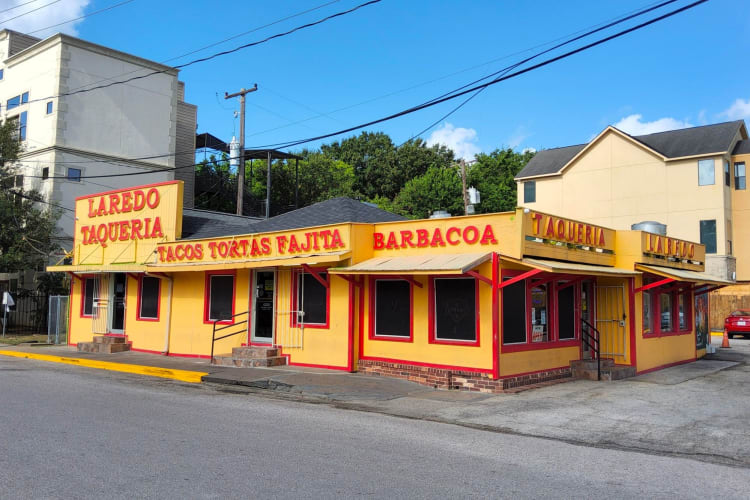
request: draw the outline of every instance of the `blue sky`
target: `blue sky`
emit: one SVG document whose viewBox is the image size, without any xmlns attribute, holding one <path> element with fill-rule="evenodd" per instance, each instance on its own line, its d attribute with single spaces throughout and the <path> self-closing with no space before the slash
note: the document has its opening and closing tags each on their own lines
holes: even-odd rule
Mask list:
<svg viewBox="0 0 750 500">
<path fill-rule="evenodd" d="M 324 134 L 396 112 L 439 95 L 527 56 L 531 52 L 517 53 L 604 22 L 656 2 L 652 1 L 611 1 L 385 0 L 310 29 L 182 70 L 187 101 L 198 105 L 198 128 L 227 140 L 240 129 L 232 111 L 240 108 L 237 100 L 224 101 L 223 94 L 257 83 L 260 91 L 248 96 L 246 146 L 262 146 Z M 609 43 L 490 88 L 422 137 L 446 143 L 466 157 L 507 145 L 517 149 L 554 147 L 585 142 L 611 123 L 635 134 L 750 117 L 750 66 L 746 63 L 750 47 L 750 5 L 740 0 L 712 0 L 689 11 Z M 329 2 L 325 0 L 200 2 L 187 0 L 133 0 L 123 6 L 35 35 L 44 37 L 59 29 L 84 39 L 153 60 L 176 64 L 253 41 L 352 7 L 365 0 L 340 0 L 179 60 L 171 58 Z M 53 1 L 39 0 L 0 14 L 0 28 L 32 31 L 116 4 L 124 0 L 62 0 L 12 21 L 2 21 Z M 461 101 L 456 100 L 370 128 L 387 132 L 398 144 L 442 117 Z M 30 0 L 3 0 L 1 10 Z"/>
</svg>

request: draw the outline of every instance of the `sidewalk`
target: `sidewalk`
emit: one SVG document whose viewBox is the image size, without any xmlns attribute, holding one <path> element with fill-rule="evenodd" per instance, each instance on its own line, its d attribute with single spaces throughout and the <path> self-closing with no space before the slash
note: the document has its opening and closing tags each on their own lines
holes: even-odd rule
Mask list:
<svg viewBox="0 0 750 500">
<path fill-rule="evenodd" d="M 750 467 L 750 433 L 746 432 L 750 409 L 750 340 L 732 339 L 732 350 L 719 350 L 716 354 L 695 362 L 616 382 L 601 382 L 577 380 L 514 394 L 491 395 L 460 391 L 440 391 L 401 380 L 306 368 L 235 368 L 210 366 L 206 360 L 178 358 L 131 352 L 112 354 L 79 353 L 68 347 L 0 346 L 0 351 L 11 351 L 17 356 L 57 356 L 81 367 L 91 363 L 107 363 L 108 369 L 127 366 L 158 373 L 141 373 L 164 377 L 167 372 L 198 374 L 206 385 L 222 391 L 259 393 L 282 398 L 331 404 L 337 407 L 454 424 L 491 431 L 541 437 L 584 445 L 690 457 L 699 460 Z"/>
</svg>

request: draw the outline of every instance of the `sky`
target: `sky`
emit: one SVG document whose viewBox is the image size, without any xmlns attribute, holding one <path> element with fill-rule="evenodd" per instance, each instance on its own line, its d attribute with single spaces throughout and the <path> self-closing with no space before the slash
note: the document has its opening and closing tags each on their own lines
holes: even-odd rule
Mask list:
<svg viewBox="0 0 750 500">
<path fill-rule="evenodd" d="M 239 133 L 239 99 L 224 99 L 224 95 L 258 84 L 259 90 L 247 96 L 246 147 L 267 147 L 334 132 L 395 113 L 434 98 L 523 59 L 564 38 L 659 2 L 651 0 L 618 1 L 490 0 L 382 0 L 354 12 L 274 40 L 182 69 L 179 78 L 186 83 L 186 101 L 198 105 L 198 132 L 208 132 L 227 141 Z M 742 0 L 711 0 L 678 15 L 557 62 L 489 87 L 448 117 L 441 119 L 463 101 L 459 98 L 363 130 L 386 132 L 397 145 L 436 125 L 419 136 L 431 143 L 444 143 L 465 159 L 503 147 L 534 150 L 585 143 L 611 124 L 633 135 L 750 118 L 750 65 L 746 63 L 750 47 L 750 4 Z M 165 64 L 176 65 L 262 39 L 358 6 L 367 0 L 252 1 L 142 0 L 0 0 L 0 27 L 47 37 L 58 31 Z M 689 4 L 690 0 L 680 0 L 640 19 L 645 20 Z M 311 148 L 356 134 L 361 130 L 287 149 Z M 85 15 L 89 17 L 55 27 L 48 27 Z M 592 36 L 572 47 L 597 39 Z M 560 54 L 560 50 L 533 61 Z M 613 28 L 598 37 L 615 33 Z"/>
</svg>

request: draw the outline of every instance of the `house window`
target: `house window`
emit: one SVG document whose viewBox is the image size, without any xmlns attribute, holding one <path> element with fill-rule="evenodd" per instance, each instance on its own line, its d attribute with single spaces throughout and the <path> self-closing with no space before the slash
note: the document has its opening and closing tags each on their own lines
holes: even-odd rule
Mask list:
<svg viewBox="0 0 750 500">
<path fill-rule="evenodd" d="M 698 160 L 698 175 L 699 185 L 713 185 L 715 182 L 715 168 L 713 158 L 708 160 Z"/>
<path fill-rule="evenodd" d="M 526 343 L 527 339 L 526 310 L 526 290 L 525 281 L 519 281 L 502 288 L 502 332 L 504 344 L 511 344 Z M 506 281 L 512 278 L 506 278 Z"/>
<path fill-rule="evenodd" d="M 49 167 L 43 167 L 42 170 L 42 179 L 44 180 L 49 178 Z"/>
<path fill-rule="evenodd" d="M 449 342 L 474 343 L 478 341 L 476 286 L 476 280 L 472 278 L 434 278 L 433 283 L 434 300 L 432 304 L 433 329 L 431 333 L 435 342 L 445 341 Z"/>
<path fill-rule="evenodd" d="M 729 187 L 730 185 L 731 187 L 731 181 L 730 164 L 728 160 L 724 160 L 724 173 L 725 185 Z"/>
<path fill-rule="evenodd" d="M 23 92 L 21 96 L 21 104 L 25 104 L 28 103 L 29 99 L 29 92 Z"/>
<path fill-rule="evenodd" d="M 549 340 L 549 324 L 548 291 L 548 284 L 542 284 L 532 287 L 530 292 L 531 300 L 531 325 L 532 331 L 531 342 L 545 342 Z"/>
<path fill-rule="evenodd" d="M 646 335 L 653 333 L 652 324 L 653 320 L 652 309 L 652 296 L 650 291 L 642 291 L 642 306 L 643 310 L 642 317 L 642 324 L 643 334 Z"/>
<path fill-rule="evenodd" d="M 744 162 L 738 162 L 734 164 L 735 174 L 735 190 L 746 190 L 746 170 Z"/>
<path fill-rule="evenodd" d="M 706 254 L 715 254 L 717 251 L 716 226 L 716 220 L 702 220 L 699 222 L 700 226 L 700 243 L 706 246 Z"/>
<path fill-rule="evenodd" d="M 410 339 L 412 334 L 411 307 L 412 299 L 411 284 L 405 280 L 389 279 L 376 279 L 374 287 L 374 318 L 373 333 L 375 337 L 396 337 L 402 339 Z"/>
<path fill-rule="evenodd" d="M 81 178 L 81 169 L 75 168 L 68 168 L 67 170 L 67 174 L 66 178 L 71 181 L 80 182 Z"/>
<path fill-rule="evenodd" d="M 524 203 L 532 203 L 536 201 L 536 181 L 527 181 L 523 183 L 524 187 Z"/>
<path fill-rule="evenodd" d="M 21 96 L 14 96 L 6 101 L 6 111 L 9 111 L 19 106 L 21 102 L 20 97 Z"/>
<path fill-rule="evenodd" d="M 46 104 L 46 114 L 52 114 L 53 110 L 53 101 L 48 101 Z"/>
<path fill-rule="evenodd" d="M 83 294 L 82 292 L 83 299 L 81 312 L 81 316 L 93 317 L 95 296 L 98 290 L 99 283 L 97 278 L 88 277 L 82 281 L 83 289 Z"/>
<path fill-rule="evenodd" d="M 4 70 L 2 69 L 0 69 L 0 80 L 2 80 L 4 76 Z"/>
<path fill-rule="evenodd" d="M 313 325 L 328 325 L 328 313 L 329 289 L 320 282 L 312 273 L 301 272 L 297 274 L 296 287 L 296 310 L 299 311 L 297 318 L 296 324 Z M 326 272 L 318 272 L 317 275 L 323 280 L 328 282 L 328 276 Z"/>
<path fill-rule="evenodd" d="M 232 318 L 234 311 L 235 277 L 233 274 L 209 274 L 207 277 L 205 303 L 205 322 L 211 322 L 219 320 L 225 322 L 232 322 Z"/>
<path fill-rule="evenodd" d="M 27 122 L 27 112 L 25 111 L 20 114 L 18 120 L 18 139 L 22 141 L 26 140 Z"/>
<path fill-rule="evenodd" d="M 576 338 L 576 318 L 575 295 L 575 286 L 562 284 L 558 289 L 557 296 L 558 326 L 558 340 L 568 340 Z"/>
<path fill-rule="evenodd" d="M 159 320 L 159 315 L 160 289 L 161 279 L 151 276 L 143 276 L 139 281 L 138 310 L 137 320 Z"/>
</svg>

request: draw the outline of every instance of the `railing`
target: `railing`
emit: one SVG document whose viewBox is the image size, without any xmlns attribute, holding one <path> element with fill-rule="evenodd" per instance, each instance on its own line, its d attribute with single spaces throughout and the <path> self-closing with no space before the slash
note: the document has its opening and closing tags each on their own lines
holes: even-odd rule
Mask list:
<svg viewBox="0 0 750 500">
<path fill-rule="evenodd" d="M 304 332 L 305 326 L 303 320 L 304 312 L 300 310 L 291 310 L 289 311 L 277 311 L 277 318 L 274 345 L 278 347 L 287 348 L 303 348 L 304 340 Z"/>
<path fill-rule="evenodd" d="M 593 325 L 583 318 L 581 318 L 582 325 L 581 334 L 581 339 L 593 352 L 596 356 L 597 364 L 597 380 L 601 380 L 600 341 L 600 333 Z M 589 329 L 593 331 L 595 335 L 590 334 Z"/>
<path fill-rule="evenodd" d="M 216 333 L 224 330 L 248 323 L 248 318 L 240 322 L 233 322 L 217 328 L 217 324 L 229 321 L 239 316 L 248 315 L 249 311 L 238 313 L 229 317 L 220 319 L 213 321 L 212 343 L 211 348 L 211 354 L 209 363 L 212 363 L 214 359 L 214 350 L 215 342 L 241 333 L 245 333 L 249 330 L 247 327 L 221 336 L 217 338 Z"/>
</svg>

